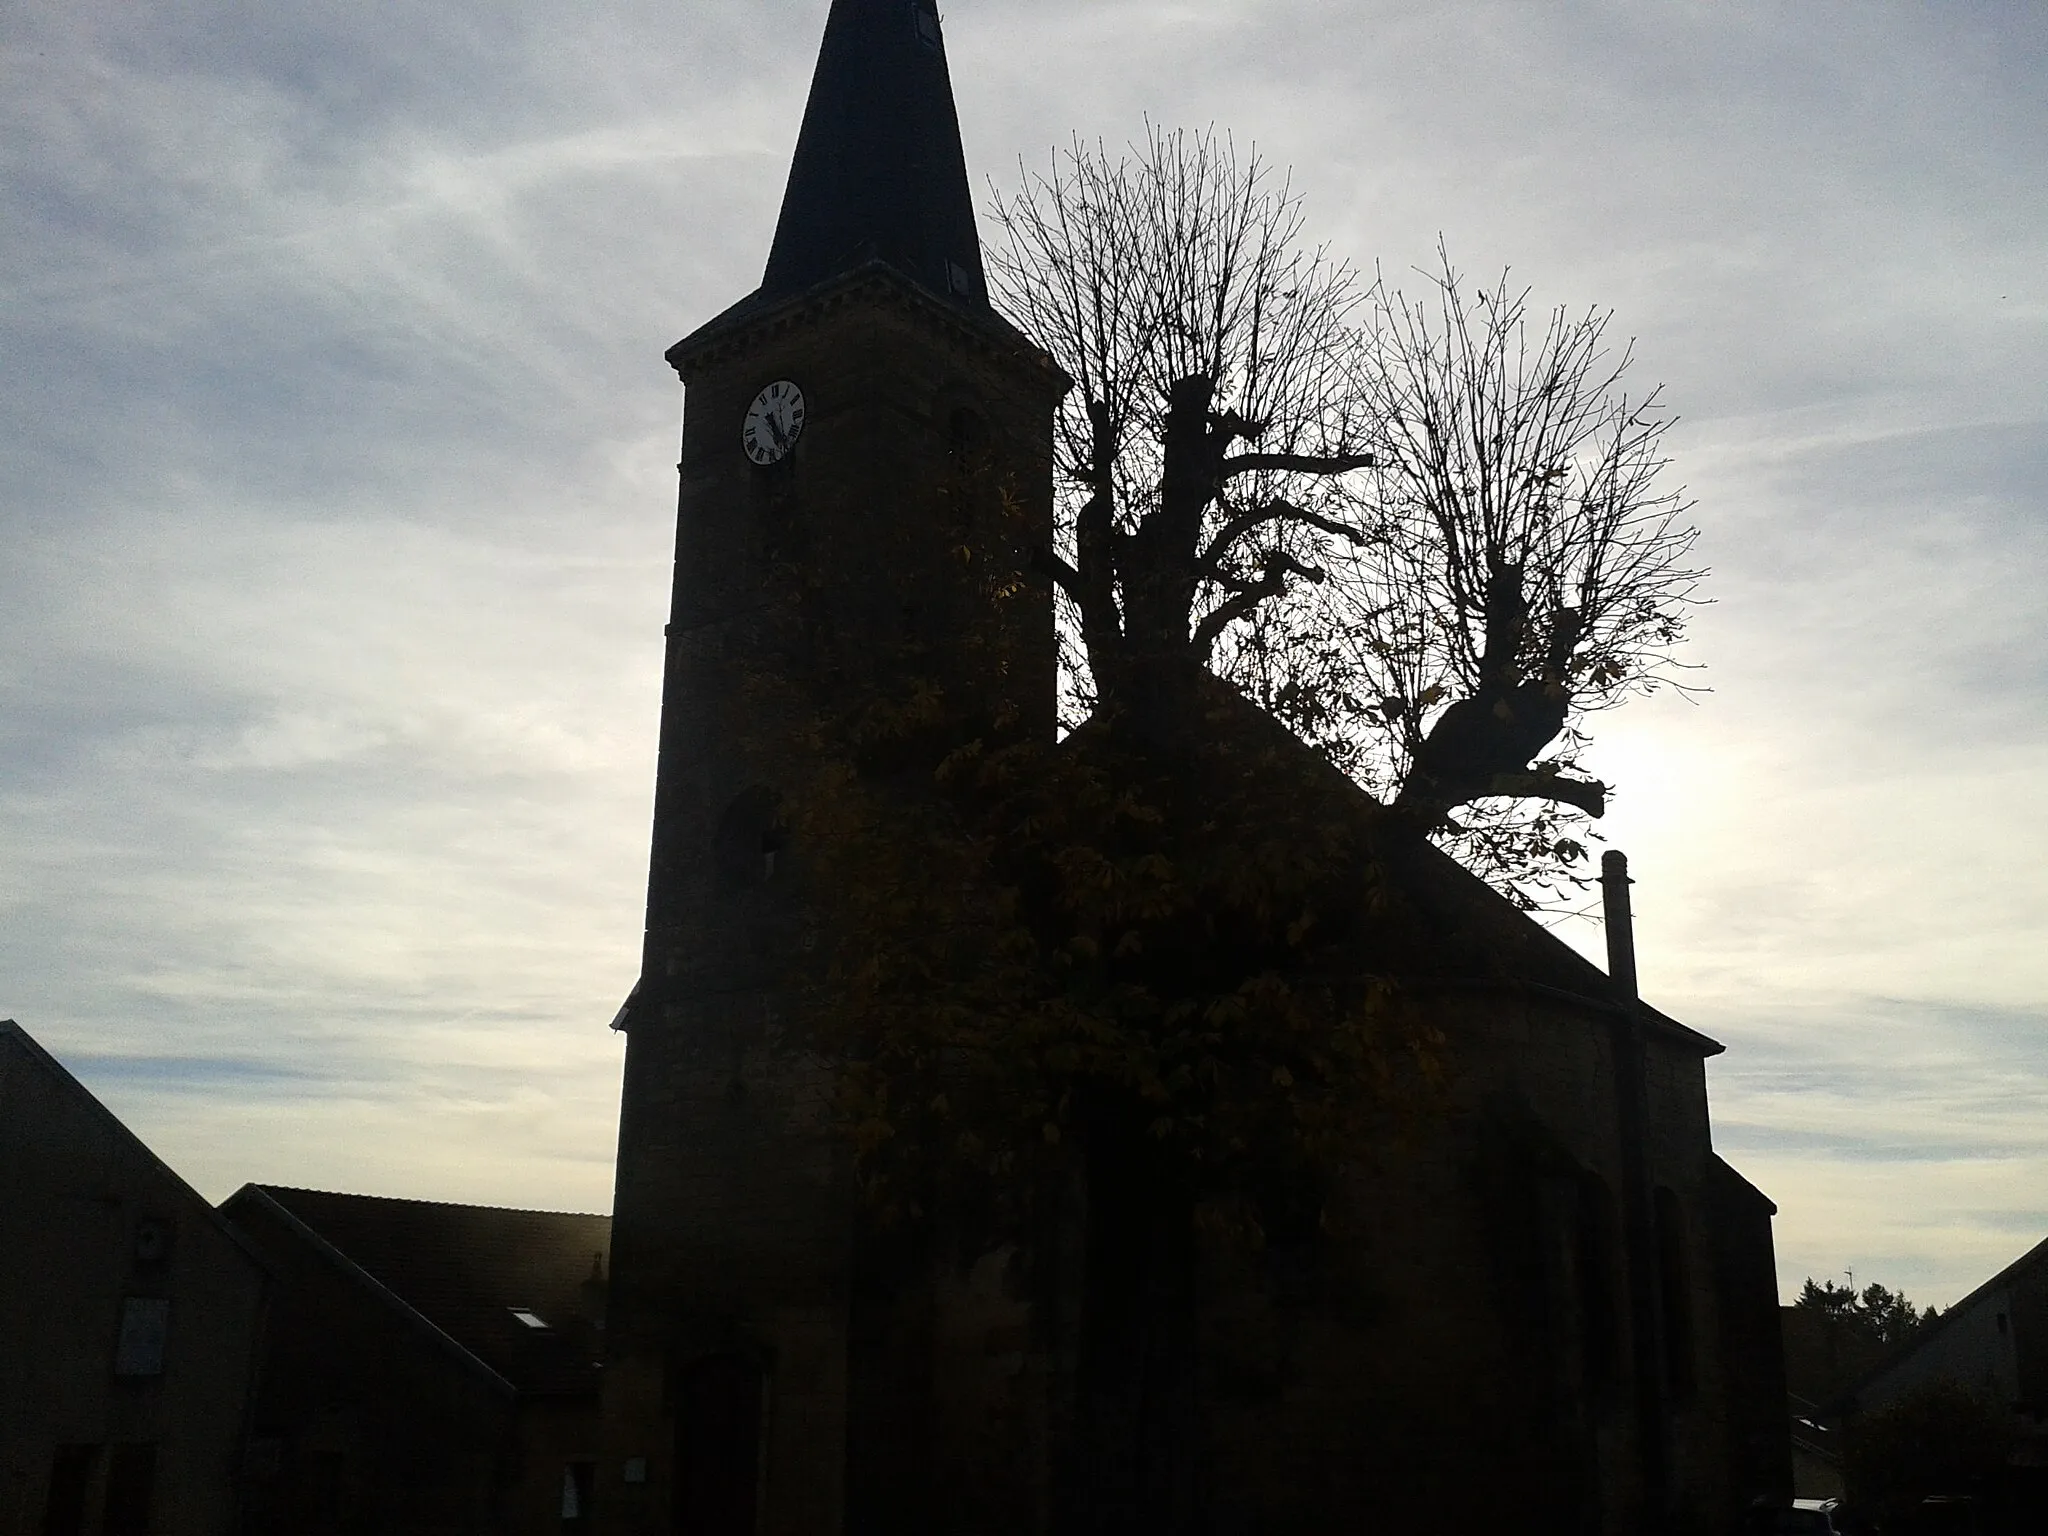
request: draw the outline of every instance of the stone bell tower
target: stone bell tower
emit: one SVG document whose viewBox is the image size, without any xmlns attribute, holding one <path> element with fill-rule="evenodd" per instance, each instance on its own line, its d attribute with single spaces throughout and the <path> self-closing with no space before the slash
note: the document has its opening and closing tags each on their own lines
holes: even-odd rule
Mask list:
<svg viewBox="0 0 2048 1536">
<path fill-rule="evenodd" d="M 834 0 L 762 285 L 666 353 L 686 387 L 674 586 L 667 651 L 642 979 L 623 1021 L 629 1033 L 617 1167 L 601 1524 L 611 1532 L 826 1533 L 905 1525 L 884 1459 L 906 1455 L 922 1393 L 903 1389 L 900 1350 L 881 1360 L 862 1316 L 858 1201 L 833 1117 L 834 1067 L 807 1050 L 792 1011 L 792 978 L 814 940 L 805 850 L 778 810 L 815 767 L 816 721 L 861 695 L 917 676 L 944 690 L 962 718 L 1002 713 L 1017 729 L 1051 731 L 1055 663 L 1050 590 L 1014 581 L 1051 534 L 1051 425 L 1066 380 L 1045 355 L 991 310 L 934 0 Z M 1001 567 L 1011 590 L 989 639 L 988 583 Z"/>
</svg>

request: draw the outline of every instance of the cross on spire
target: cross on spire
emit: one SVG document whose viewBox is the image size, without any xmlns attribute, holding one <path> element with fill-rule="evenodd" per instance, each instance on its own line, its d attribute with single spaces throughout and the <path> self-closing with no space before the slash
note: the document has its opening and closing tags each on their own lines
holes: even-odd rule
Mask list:
<svg viewBox="0 0 2048 1536">
<path fill-rule="evenodd" d="M 940 296 L 975 311 L 988 308 L 979 242 L 936 0 L 833 0 L 774 240 L 757 302 L 786 297 L 870 261 L 881 260 Z"/>
</svg>

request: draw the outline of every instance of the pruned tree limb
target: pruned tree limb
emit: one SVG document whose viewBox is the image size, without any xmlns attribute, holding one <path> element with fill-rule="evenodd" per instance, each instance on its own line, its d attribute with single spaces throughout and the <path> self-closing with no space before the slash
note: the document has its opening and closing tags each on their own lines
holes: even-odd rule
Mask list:
<svg viewBox="0 0 2048 1536">
<path fill-rule="evenodd" d="M 1117 553 L 1115 464 L 1120 434 L 1115 414 L 1106 401 L 1091 397 L 1084 403 L 1089 426 L 1086 473 L 1093 492 L 1077 513 L 1075 521 L 1075 583 L 1070 593 L 1080 614 L 1084 642 L 1091 656 L 1113 651 L 1123 636 L 1116 598 Z"/>
<path fill-rule="evenodd" d="M 1078 601 L 1082 593 L 1082 579 L 1075 567 L 1052 550 L 1041 546 L 1032 551 L 1032 561 L 1035 568 L 1049 576 L 1071 597 Z"/>
<path fill-rule="evenodd" d="M 1218 637 L 1233 623 L 1247 616 L 1260 604 L 1286 593 L 1288 576 L 1295 576 L 1315 584 L 1328 580 L 1325 570 L 1307 565 L 1284 552 L 1274 551 L 1265 556 L 1263 576 L 1255 582 L 1245 582 L 1240 578 L 1229 578 L 1226 584 L 1237 587 L 1235 595 L 1209 613 L 1197 624 L 1192 637 L 1192 646 L 1199 658 L 1206 660 Z"/>
<path fill-rule="evenodd" d="M 1667 485 L 1663 436 L 1672 419 L 1657 397 L 1623 390 L 1630 349 L 1611 341 L 1607 311 L 1539 310 L 1505 280 L 1472 285 L 1442 259 L 1410 297 L 1303 242 L 1299 199 L 1220 134 L 1155 131 L 1124 155 L 1078 142 L 998 212 L 1011 241 L 989 258 L 1007 309 L 1076 380 L 1054 426 L 1062 564 L 1044 560 L 1085 657 L 1089 684 L 1069 687 L 1072 714 L 1149 696 L 1148 670 L 1209 664 L 1385 800 L 1415 806 L 1451 848 L 1496 882 L 1552 879 L 1574 858 L 1558 818 L 1602 813 L 1606 789 L 1575 772 L 1575 721 L 1652 683 L 1670 665 L 1697 582 L 1684 490 Z M 1460 829 L 1444 813 L 1479 801 Z"/>
<path fill-rule="evenodd" d="M 1248 453 L 1225 457 L 1221 467 L 1222 474 L 1227 477 L 1254 471 L 1273 471 L 1328 476 L 1339 475 L 1376 466 L 1375 456 L 1370 454 L 1338 455 L 1309 455 L 1289 453 Z"/>
<path fill-rule="evenodd" d="M 1609 788 L 1602 781 L 1570 777 L 1551 770 L 1538 770 L 1524 773 L 1494 774 L 1487 791 L 1491 795 L 1550 800 L 1571 805 L 1596 819 L 1603 817 Z"/>
<path fill-rule="evenodd" d="M 1277 520 L 1296 521 L 1343 539 L 1354 545 L 1363 543 L 1365 538 L 1363 531 L 1342 522 L 1305 509 L 1283 498 L 1276 497 L 1258 507 L 1236 514 L 1223 525 L 1201 555 L 1201 563 L 1213 567 L 1236 541 L 1255 529 Z"/>
</svg>

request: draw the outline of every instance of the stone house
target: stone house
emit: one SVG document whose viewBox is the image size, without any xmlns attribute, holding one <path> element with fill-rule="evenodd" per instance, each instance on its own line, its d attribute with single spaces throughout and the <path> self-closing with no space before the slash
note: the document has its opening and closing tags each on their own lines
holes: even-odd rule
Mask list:
<svg viewBox="0 0 2048 1536">
<path fill-rule="evenodd" d="M 256 1374 L 256 1339 L 272 1281 L 251 1244 L 162 1162 L 16 1023 L 0 1020 L 0 1534 L 16 1536 L 224 1536 L 235 1530 L 241 1454 Z"/>
<path fill-rule="evenodd" d="M 1923 1383 L 1939 1380 L 1962 1386 L 2026 1417 L 2048 1420 L 2048 1241 L 2025 1253 L 1919 1330 L 1908 1344 L 1866 1372 L 1840 1402 L 1846 1418 L 1881 1409 Z"/>
<path fill-rule="evenodd" d="M 2048 1527 L 2048 1240 L 2026 1252 L 1891 1350 L 1826 1405 L 1825 1438 L 1840 1449 L 1853 1449 L 1860 1421 L 1901 1403 L 1918 1391 L 1938 1384 L 1965 1389 L 2008 1415 L 2009 1438 L 2003 1470 L 1979 1494 L 1986 1502 L 1987 1528 L 2028 1532 Z"/>
<path fill-rule="evenodd" d="M 261 1383 L 251 1410 L 246 1532 L 292 1536 L 354 1532 L 535 1536 L 590 1529 L 596 1492 L 597 1401 L 610 1220 L 602 1216 L 513 1210 L 247 1185 L 219 1208 L 278 1276 L 276 1298 L 264 1333 Z"/>
<path fill-rule="evenodd" d="M 686 386 L 677 544 L 642 976 L 628 1007 L 599 1486 L 601 1527 L 620 1536 L 825 1536 L 838 1533 L 1488 1531 L 1725 1531 L 1753 1495 L 1791 1492 L 1769 1201 L 1713 1152 L 1704 1063 L 1722 1047 L 1636 998 L 1624 869 L 1610 869 L 1610 971 L 1591 965 L 1442 854 L 1392 826 L 1378 805 L 1251 705 L 1218 689 L 1190 758 L 1250 761 L 1272 801 L 1315 804 L 1386 900 L 1359 911 L 1338 960 L 1396 978 L 1443 1048 L 1441 1091 L 1359 1155 L 1312 1219 L 1254 1251 L 1204 1245 L 1185 1296 L 1131 1289 L 1105 1309 L 1104 1256 L 1144 1241 L 1145 1210 L 1086 1180 L 1055 1192 L 1032 1244 L 916 1252 L 868 1220 L 834 1114 L 835 1067 L 794 1031 L 791 982 L 813 943 L 803 848 L 777 818 L 778 797 L 814 766 L 798 699 L 860 685 L 910 643 L 955 695 L 1010 690 L 1024 726 L 1051 736 L 1055 652 L 1049 587 L 1011 605 L 1000 645 L 969 629 L 976 599 L 958 547 L 1005 547 L 1016 570 L 1052 538 L 1052 415 L 1068 381 L 989 305 L 937 11 L 931 0 L 835 0 L 762 286 L 667 353 Z M 1161 1307 L 1185 1308 L 1193 1369 L 1149 1384 L 1126 1357 Z M 1003 488 L 1002 522 L 962 489 L 962 463 Z"/>
</svg>

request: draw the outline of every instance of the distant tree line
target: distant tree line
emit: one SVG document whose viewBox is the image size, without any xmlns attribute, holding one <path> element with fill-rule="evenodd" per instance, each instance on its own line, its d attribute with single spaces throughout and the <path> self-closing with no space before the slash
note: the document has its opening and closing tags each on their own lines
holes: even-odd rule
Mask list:
<svg viewBox="0 0 2048 1536">
<path fill-rule="evenodd" d="M 1935 1307 L 1916 1308 L 1907 1296 L 1874 1282 L 1859 1291 L 1851 1285 L 1838 1285 L 1832 1281 L 1818 1282 L 1808 1276 L 1794 1305 L 1817 1313 L 1888 1347 L 1902 1345 L 1940 1315 Z"/>
</svg>

